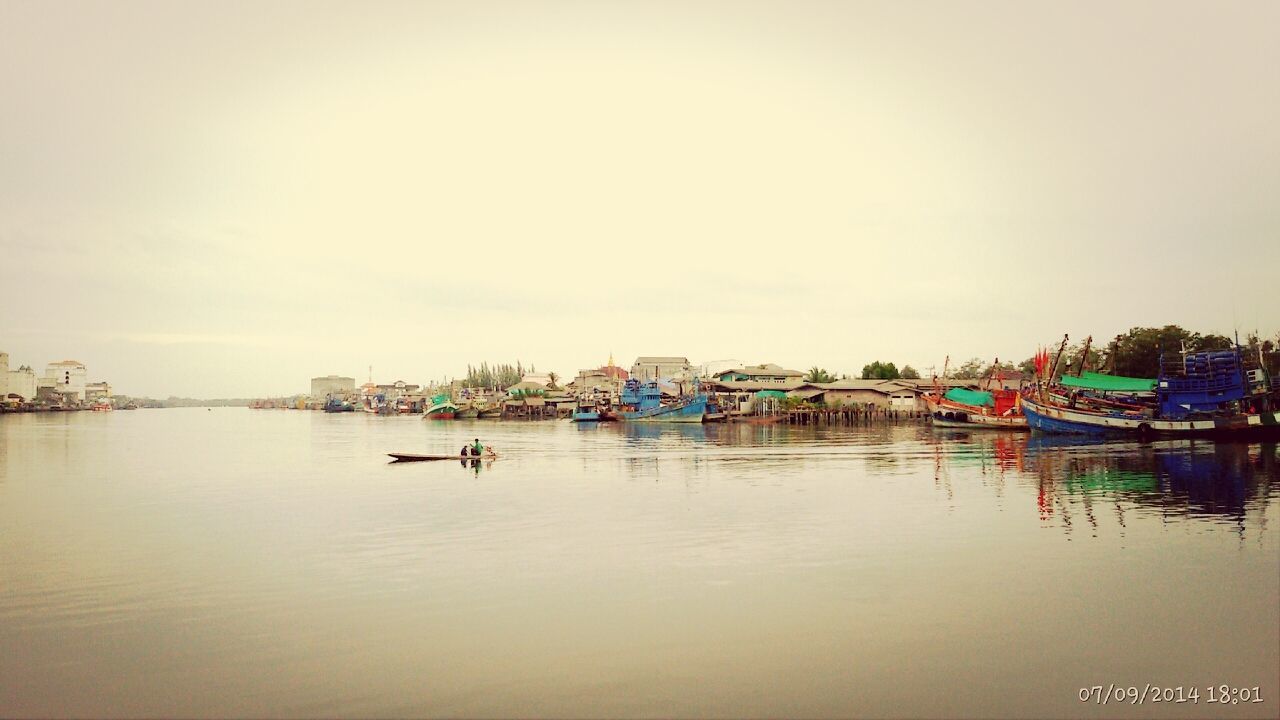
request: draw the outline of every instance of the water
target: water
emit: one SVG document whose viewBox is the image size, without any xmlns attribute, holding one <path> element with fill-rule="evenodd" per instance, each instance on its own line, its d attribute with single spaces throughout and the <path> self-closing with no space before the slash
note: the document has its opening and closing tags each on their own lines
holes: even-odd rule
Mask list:
<svg viewBox="0 0 1280 720">
<path fill-rule="evenodd" d="M 1154 443 L 1064 444 L 1024 436 L 934 431 L 916 424 L 869 428 L 577 426 L 568 423 L 426 422 L 416 418 L 237 409 L 176 409 L 0 417 L 0 716 L 444 716 L 1275 717 L 1280 703 L 1280 460 L 1275 444 Z M 1126 706 L 1080 703 L 1081 687 L 1109 685 L 1200 688 L 1199 703 Z M 473 468 L 454 461 L 388 465 L 387 451 L 453 452 L 478 435 L 504 456 Z M 1206 687 L 1259 687 L 1263 704 L 1209 705 Z"/>
</svg>

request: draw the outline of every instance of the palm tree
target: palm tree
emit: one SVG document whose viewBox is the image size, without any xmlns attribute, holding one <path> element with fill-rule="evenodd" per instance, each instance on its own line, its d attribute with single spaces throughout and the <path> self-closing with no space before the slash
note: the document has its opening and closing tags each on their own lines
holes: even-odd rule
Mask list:
<svg viewBox="0 0 1280 720">
<path fill-rule="evenodd" d="M 803 378 L 805 382 L 816 383 L 827 383 L 836 381 L 834 376 L 824 369 L 814 365 Z"/>
<path fill-rule="evenodd" d="M 557 383 L 559 376 L 554 372 L 549 372 L 548 377 L 550 381 L 549 388 L 552 389 L 558 389 Z"/>
</svg>

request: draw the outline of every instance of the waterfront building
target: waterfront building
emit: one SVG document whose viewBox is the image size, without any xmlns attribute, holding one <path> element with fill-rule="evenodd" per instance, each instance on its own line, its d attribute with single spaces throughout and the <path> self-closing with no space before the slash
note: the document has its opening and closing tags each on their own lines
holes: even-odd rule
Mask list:
<svg viewBox="0 0 1280 720">
<path fill-rule="evenodd" d="M 902 384 L 896 380 L 872 379 L 848 379 L 829 383 L 805 383 L 789 392 L 789 396 L 796 397 L 815 403 L 821 403 L 829 407 L 855 406 L 860 407 L 873 406 L 878 408 L 905 411 L 924 410 L 921 398 L 922 392 L 919 388 Z"/>
<path fill-rule="evenodd" d="M 408 384 L 401 380 L 398 380 L 391 384 L 379 384 L 376 386 L 377 392 L 384 395 L 388 401 L 393 401 L 413 395 L 419 394 L 420 386 L 417 384 Z"/>
<path fill-rule="evenodd" d="M 24 365 L 17 369 L 7 371 L 5 397 L 12 395 L 17 395 L 25 401 L 30 401 L 35 398 L 37 390 L 37 377 L 31 367 Z"/>
<path fill-rule="evenodd" d="M 328 376 L 312 377 L 310 397 L 314 399 L 322 399 L 331 395 L 335 397 L 343 397 L 355 394 L 355 378 L 335 375 L 326 375 Z"/>
<path fill-rule="evenodd" d="M 87 372 L 84 364 L 73 360 L 66 360 L 48 364 L 41 383 L 42 387 L 52 388 L 55 393 L 67 401 L 82 402 L 85 398 L 86 380 Z"/>
<path fill-rule="evenodd" d="M 715 375 L 716 379 L 723 381 L 747 381 L 782 384 L 799 380 L 804 377 L 804 373 L 783 368 L 775 364 L 768 363 L 759 365 L 731 368 L 720 372 Z"/>
<path fill-rule="evenodd" d="M 766 391 L 772 393 L 787 392 L 800 388 L 803 384 L 798 378 L 781 383 L 750 381 L 739 381 L 711 379 L 702 381 L 702 389 L 715 397 L 720 407 L 731 410 L 746 412 L 751 409 L 752 403 L 757 394 Z"/>
<path fill-rule="evenodd" d="M 645 382 L 663 379 L 689 379 L 692 375 L 692 367 L 687 358 L 672 356 L 639 356 L 630 370 L 630 377 Z"/>
<path fill-rule="evenodd" d="M 85 400 L 88 401 L 111 398 L 113 394 L 109 382 L 103 381 L 102 382 L 90 383 L 86 384 L 85 389 Z"/>
</svg>

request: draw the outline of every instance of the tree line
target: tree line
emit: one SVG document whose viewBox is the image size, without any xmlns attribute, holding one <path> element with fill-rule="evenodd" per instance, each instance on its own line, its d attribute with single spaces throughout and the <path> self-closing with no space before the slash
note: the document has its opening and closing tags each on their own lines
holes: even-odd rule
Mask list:
<svg viewBox="0 0 1280 720">
<path fill-rule="evenodd" d="M 1087 370 L 1122 376 L 1151 378 L 1159 376 L 1161 353 L 1199 352 L 1231 349 L 1235 347 L 1235 340 L 1219 334 L 1192 332 L 1175 324 L 1161 327 L 1135 327 L 1110 339 L 1088 343 L 1087 355 L 1081 360 L 1086 350 L 1086 339 L 1070 343 L 1062 351 L 1055 376 Z M 996 369 L 1009 374 L 1020 372 L 1028 378 L 1035 374 L 1035 359 L 1034 354 L 1017 364 L 1005 361 L 998 365 L 974 357 L 947 374 L 950 378 L 977 379 L 987 377 Z M 1241 345 L 1250 348 L 1259 347 L 1264 355 L 1275 362 L 1275 355 L 1280 346 L 1280 334 L 1274 339 L 1264 339 L 1250 333 Z M 1057 354 L 1059 343 L 1047 345 L 1051 361 Z"/>
<path fill-rule="evenodd" d="M 534 366 L 530 365 L 527 370 L 518 359 L 515 364 L 501 363 L 491 366 L 487 362 L 483 362 L 477 367 L 468 364 L 466 377 L 462 381 L 463 387 L 478 388 L 506 388 L 519 383 L 524 375 L 536 372 Z"/>
</svg>

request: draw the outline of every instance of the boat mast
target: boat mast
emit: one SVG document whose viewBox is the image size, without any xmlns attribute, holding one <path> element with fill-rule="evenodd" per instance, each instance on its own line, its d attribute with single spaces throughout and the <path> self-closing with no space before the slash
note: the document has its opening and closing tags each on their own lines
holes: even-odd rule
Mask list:
<svg viewBox="0 0 1280 720">
<path fill-rule="evenodd" d="M 1064 334 L 1064 337 L 1062 341 L 1052 364 L 1048 378 L 1048 382 L 1051 383 L 1056 375 L 1059 362 L 1067 344 L 1069 339 L 1067 334 Z"/>
<path fill-rule="evenodd" d="M 1087 337 L 1080 359 L 1076 375 L 1081 376 L 1085 369 L 1087 363 L 1088 353 L 1090 349 L 1092 339 L 1091 335 Z"/>
</svg>

